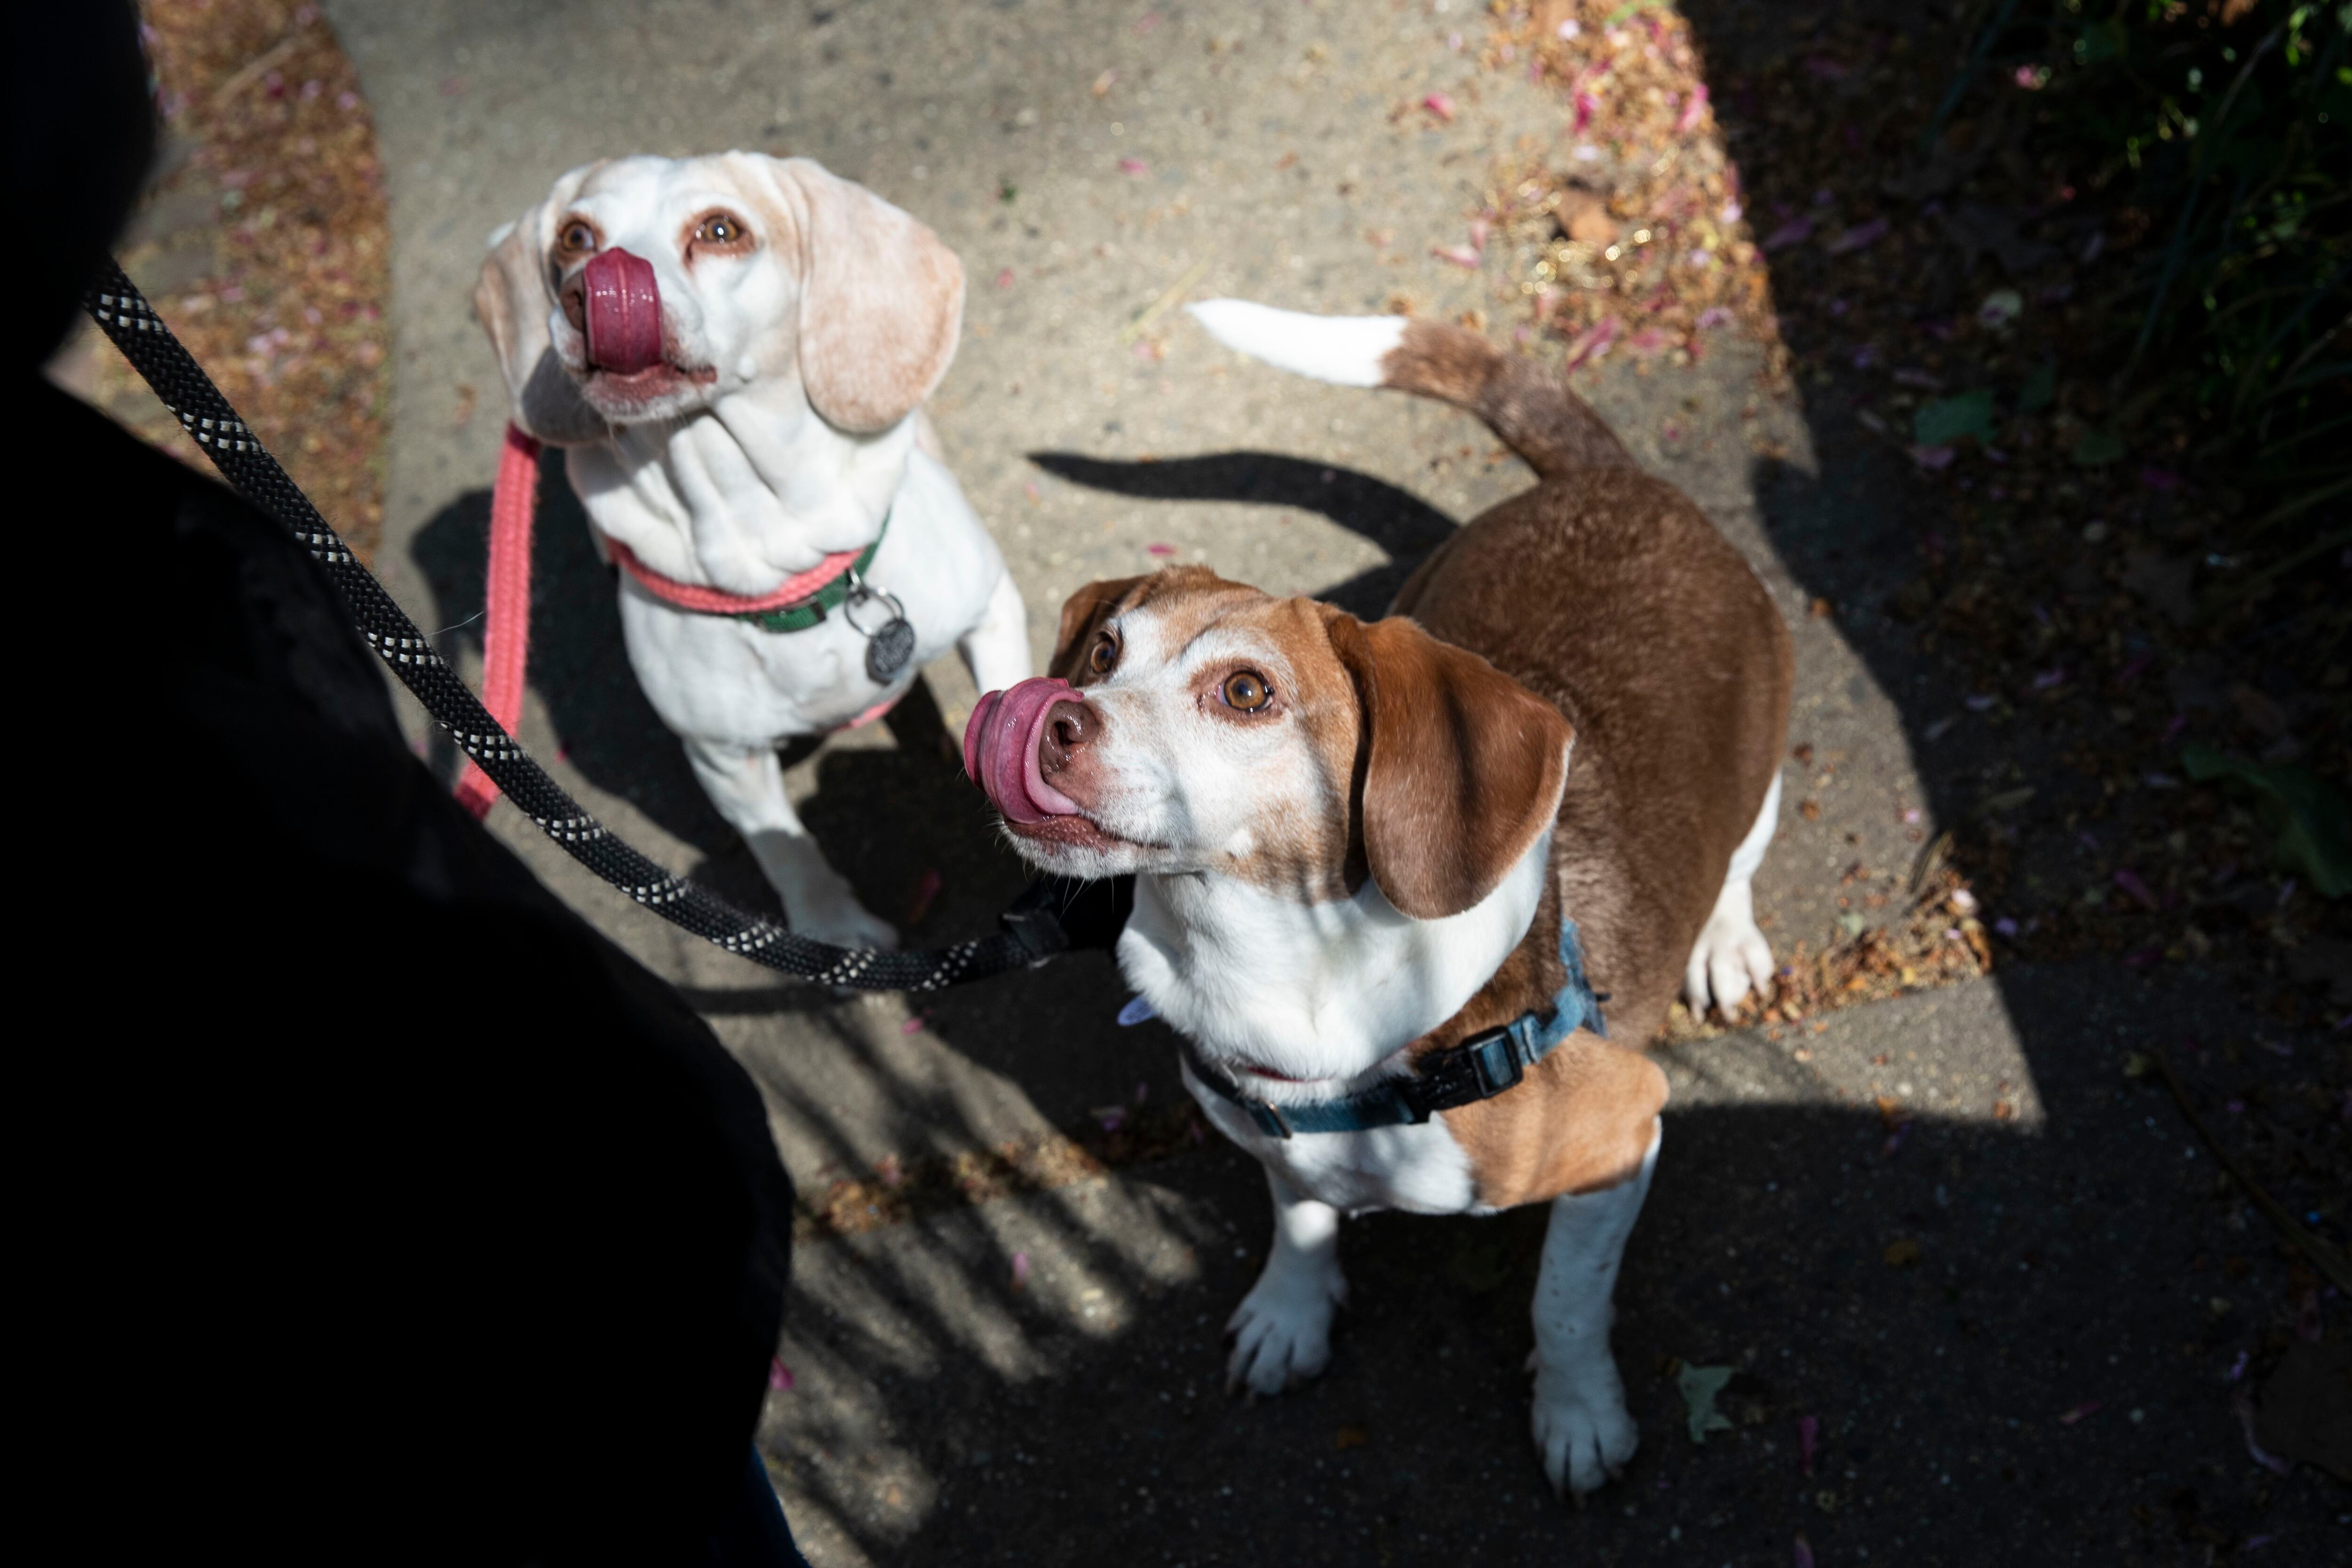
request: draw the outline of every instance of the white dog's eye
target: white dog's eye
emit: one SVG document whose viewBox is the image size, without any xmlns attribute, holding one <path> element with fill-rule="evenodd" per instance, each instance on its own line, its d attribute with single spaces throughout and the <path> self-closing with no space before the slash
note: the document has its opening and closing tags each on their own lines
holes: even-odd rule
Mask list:
<svg viewBox="0 0 2352 1568">
<path fill-rule="evenodd" d="M 717 212 L 704 216 L 694 232 L 693 244 L 724 249 L 739 248 L 746 245 L 750 237 L 747 226 L 732 213 Z"/>
<path fill-rule="evenodd" d="M 564 226 L 559 235 L 559 247 L 562 251 L 574 256 L 593 253 L 597 247 L 597 237 L 594 230 L 587 222 L 576 220 Z"/>
</svg>

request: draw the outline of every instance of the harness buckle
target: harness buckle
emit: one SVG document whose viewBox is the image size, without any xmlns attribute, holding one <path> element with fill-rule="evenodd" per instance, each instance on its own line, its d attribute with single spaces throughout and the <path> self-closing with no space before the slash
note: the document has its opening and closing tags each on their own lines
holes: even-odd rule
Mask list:
<svg viewBox="0 0 2352 1568">
<path fill-rule="evenodd" d="M 1508 1025 L 1490 1029 L 1465 1042 L 1460 1048 L 1477 1082 L 1482 1099 L 1500 1094 L 1522 1081 L 1526 1069 L 1513 1030 Z"/>
</svg>

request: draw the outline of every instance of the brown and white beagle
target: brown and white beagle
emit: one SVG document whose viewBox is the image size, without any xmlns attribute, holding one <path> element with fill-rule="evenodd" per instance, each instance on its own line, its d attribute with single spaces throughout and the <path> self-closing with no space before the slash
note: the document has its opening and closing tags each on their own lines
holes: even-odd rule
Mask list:
<svg viewBox="0 0 2352 1568">
<path fill-rule="evenodd" d="M 1638 1438 L 1607 1343 L 1614 1277 L 1657 1152 L 1666 1080 L 1640 1047 L 1659 1031 L 1676 989 L 1727 1009 L 1771 981 L 1772 957 L 1753 921 L 1748 885 L 1775 826 L 1793 661 L 1788 631 L 1748 564 L 1685 495 L 1639 469 L 1618 440 L 1556 376 L 1463 329 L 1393 318 L 1326 319 L 1217 300 L 1193 312 L 1221 342 L 1299 373 L 1440 398 L 1478 414 L 1536 469 L 1538 486 L 1464 526 L 1407 582 L 1390 618 L 1369 624 L 1308 598 L 1277 599 L 1192 565 L 1084 588 L 1065 605 L 1051 673 L 983 700 L 967 736 L 967 761 L 1027 859 L 1059 875 L 1139 879 L 1118 957 L 1129 984 L 1187 1039 L 1186 1081 L 1213 1121 L 1267 1166 L 1276 1232 L 1265 1273 L 1234 1314 L 1230 1381 L 1267 1394 L 1325 1368 L 1333 1309 L 1346 1290 L 1335 1245 L 1340 1211 L 1488 1212 L 1540 1201 L 1553 1205 L 1536 1299 L 1533 1433 L 1553 1485 L 1589 1492 L 1632 1456 Z M 1500 1074 L 1464 1067 L 1514 1026 L 1524 1051 Z"/>
</svg>

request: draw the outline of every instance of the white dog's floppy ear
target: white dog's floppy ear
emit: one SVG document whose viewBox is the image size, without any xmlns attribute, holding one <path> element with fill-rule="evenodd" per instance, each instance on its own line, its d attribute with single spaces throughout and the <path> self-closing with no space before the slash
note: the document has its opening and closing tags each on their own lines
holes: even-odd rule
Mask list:
<svg viewBox="0 0 2352 1568">
<path fill-rule="evenodd" d="M 1435 638 L 1402 616 L 1366 625 L 1334 610 L 1326 618 L 1332 647 L 1357 686 L 1365 730 L 1360 825 L 1372 879 L 1400 911 L 1417 919 L 1439 919 L 1464 912 L 1487 897 L 1553 820 L 1560 805 L 1573 731 L 1558 709 L 1475 654 Z"/>
<path fill-rule="evenodd" d="M 583 445 L 609 436 L 607 423 L 587 402 L 552 349 L 548 323 L 557 302 L 549 262 L 553 226 L 595 165 L 572 171 L 558 181 L 547 198 L 494 237 L 473 294 L 477 315 L 491 339 L 509 395 L 510 418 L 526 432 L 551 445 Z"/>
<path fill-rule="evenodd" d="M 803 295 L 799 314 L 798 361 L 810 403 L 829 424 L 856 433 L 886 430 L 918 407 L 943 378 L 958 345 L 964 290 L 963 269 L 957 257 L 929 226 L 858 184 L 841 179 L 807 158 L 768 160 L 788 204 L 803 219 Z"/>
</svg>

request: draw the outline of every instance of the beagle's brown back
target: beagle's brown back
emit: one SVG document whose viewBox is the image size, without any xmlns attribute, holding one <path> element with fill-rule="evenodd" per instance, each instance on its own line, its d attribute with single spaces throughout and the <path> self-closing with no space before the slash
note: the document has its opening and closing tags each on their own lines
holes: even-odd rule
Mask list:
<svg viewBox="0 0 2352 1568">
<path fill-rule="evenodd" d="M 1521 1089 L 1445 1115 L 1476 1167 L 1483 1197 L 1497 1206 L 1614 1181 L 1642 1157 L 1651 1117 L 1664 1099 L 1663 1075 L 1633 1051 L 1658 1033 L 1735 850 L 1753 825 L 1779 764 L 1790 711 L 1794 655 L 1785 625 L 1749 565 L 1679 489 L 1641 471 L 1591 410 L 1556 376 L 1463 329 L 1414 322 L 1385 362 L 1386 384 L 1443 398 L 1479 414 L 1538 470 L 1538 485 L 1465 525 L 1411 577 L 1393 606 L 1439 637 L 1473 650 L 1559 707 L 1577 733 L 1551 851 L 1552 884 L 1528 939 L 1484 992 L 1427 1042 L 1433 1048 L 1549 1004 L 1562 977 L 1556 956 L 1560 907 L 1577 922 L 1594 989 L 1609 995 L 1610 1043 L 1580 1032 L 1542 1062 Z"/>
</svg>

